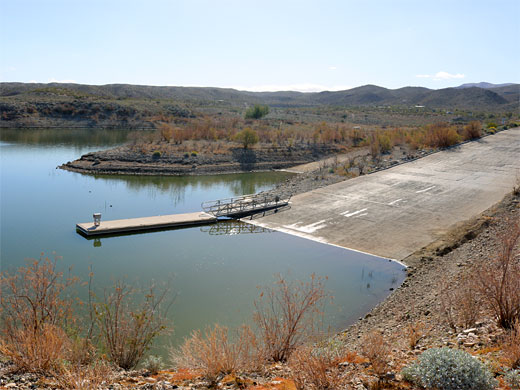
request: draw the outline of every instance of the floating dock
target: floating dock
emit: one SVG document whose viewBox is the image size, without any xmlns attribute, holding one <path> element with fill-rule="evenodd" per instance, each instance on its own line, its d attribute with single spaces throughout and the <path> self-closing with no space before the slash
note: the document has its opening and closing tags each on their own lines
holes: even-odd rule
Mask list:
<svg viewBox="0 0 520 390">
<path fill-rule="evenodd" d="M 197 225 L 211 224 L 217 221 L 217 217 L 204 212 L 196 212 L 194 213 L 179 214 L 127 219 L 103 221 L 97 226 L 92 222 L 82 223 L 76 224 L 76 230 L 85 236 L 105 235 L 126 232 L 151 230 L 168 228 L 183 227 Z"/>
</svg>

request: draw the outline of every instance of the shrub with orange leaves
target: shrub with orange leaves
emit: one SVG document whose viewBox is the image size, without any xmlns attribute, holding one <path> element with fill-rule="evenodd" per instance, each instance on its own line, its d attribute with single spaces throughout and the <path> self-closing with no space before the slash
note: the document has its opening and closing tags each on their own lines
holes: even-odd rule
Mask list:
<svg viewBox="0 0 520 390">
<path fill-rule="evenodd" d="M 59 367 L 60 360 L 65 356 L 69 340 L 66 334 L 62 329 L 73 326 L 75 319 L 72 314 L 72 299 L 65 296 L 66 290 L 77 282 L 77 278 L 64 276 L 63 272 L 58 271 L 56 265 L 58 258 L 52 261 L 42 253 L 39 260 L 33 259 L 29 266 L 19 268 L 13 275 L 6 272 L 0 273 L 0 299 L 2 335 L 0 339 L 0 351 L 14 362 L 19 369 L 26 371 L 42 372 Z"/>
<path fill-rule="evenodd" d="M 207 328 L 203 335 L 199 330 L 194 331 L 190 337 L 178 348 L 172 348 L 170 351 L 170 357 L 179 370 L 187 370 L 199 372 L 214 384 L 219 375 L 235 373 L 239 371 L 250 369 L 255 369 L 263 362 L 263 358 L 259 355 L 259 351 L 255 335 L 250 328 L 244 325 L 234 334 L 231 340 L 228 329 L 217 324 L 212 328 Z"/>
</svg>

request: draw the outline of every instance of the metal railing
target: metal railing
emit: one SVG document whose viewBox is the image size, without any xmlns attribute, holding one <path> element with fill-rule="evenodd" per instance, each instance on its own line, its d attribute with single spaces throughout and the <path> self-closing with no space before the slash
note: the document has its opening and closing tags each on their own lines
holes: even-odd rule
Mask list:
<svg viewBox="0 0 520 390">
<path fill-rule="evenodd" d="M 253 214 L 263 211 L 280 208 L 288 205 L 291 196 L 283 196 L 279 194 L 265 193 L 246 195 L 238 197 L 217 200 L 204 202 L 201 205 L 202 209 L 207 213 L 215 216 L 216 217 L 224 217 L 235 218 Z"/>
</svg>

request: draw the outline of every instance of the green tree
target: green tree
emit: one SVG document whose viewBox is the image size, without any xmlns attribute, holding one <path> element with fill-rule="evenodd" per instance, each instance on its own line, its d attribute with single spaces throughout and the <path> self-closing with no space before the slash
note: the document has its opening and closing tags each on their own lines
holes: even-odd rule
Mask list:
<svg viewBox="0 0 520 390">
<path fill-rule="evenodd" d="M 248 127 L 247 127 L 235 135 L 235 139 L 243 144 L 244 149 L 246 149 L 250 146 L 255 144 L 258 143 L 259 139 L 258 134 L 252 129 Z"/>
<path fill-rule="evenodd" d="M 254 106 L 247 109 L 245 116 L 246 119 L 259 119 L 268 114 L 269 112 L 269 108 L 267 105 L 263 105 L 255 104 Z"/>
</svg>

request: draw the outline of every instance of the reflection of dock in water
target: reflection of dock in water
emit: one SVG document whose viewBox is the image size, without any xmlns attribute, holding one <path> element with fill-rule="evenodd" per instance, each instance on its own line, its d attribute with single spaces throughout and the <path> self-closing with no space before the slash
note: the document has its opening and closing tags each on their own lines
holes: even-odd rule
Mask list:
<svg viewBox="0 0 520 390">
<path fill-rule="evenodd" d="M 268 233 L 272 233 L 273 230 L 266 228 L 257 226 L 239 221 L 232 220 L 230 221 L 222 221 L 217 224 L 202 226 L 200 230 L 211 235 L 226 235 L 249 234 Z"/>
</svg>

